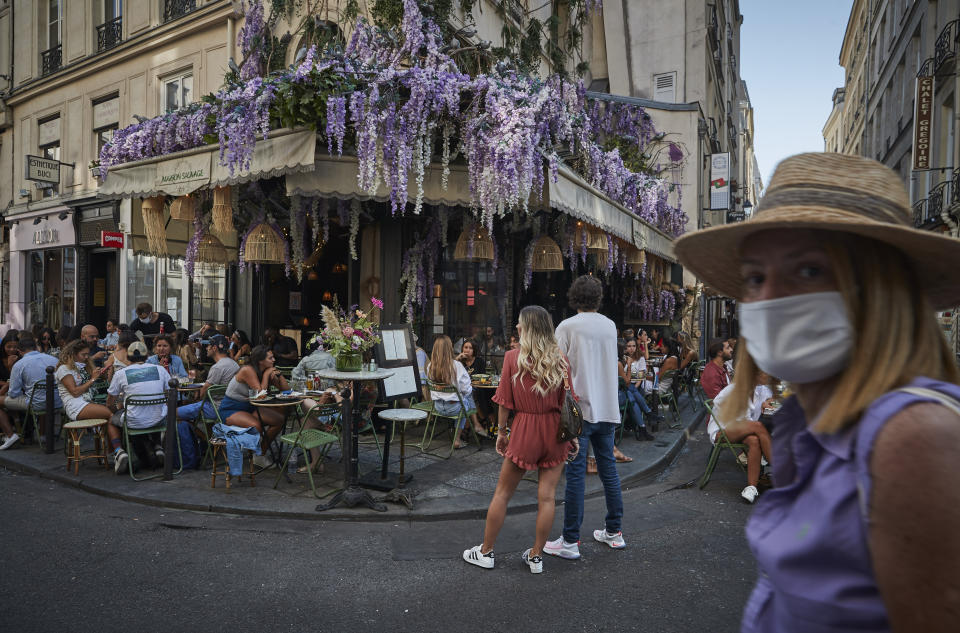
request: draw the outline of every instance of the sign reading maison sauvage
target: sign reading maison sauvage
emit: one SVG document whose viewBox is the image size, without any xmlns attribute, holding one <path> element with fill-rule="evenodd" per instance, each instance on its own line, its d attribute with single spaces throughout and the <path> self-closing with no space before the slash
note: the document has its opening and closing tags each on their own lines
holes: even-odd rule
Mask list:
<svg viewBox="0 0 960 633">
<path fill-rule="evenodd" d="M 187 193 L 209 181 L 210 177 L 210 156 L 204 153 L 175 160 L 158 162 L 156 166 L 155 184 L 157 189 L 173 194 L 180 194 Z"/>
</svg>

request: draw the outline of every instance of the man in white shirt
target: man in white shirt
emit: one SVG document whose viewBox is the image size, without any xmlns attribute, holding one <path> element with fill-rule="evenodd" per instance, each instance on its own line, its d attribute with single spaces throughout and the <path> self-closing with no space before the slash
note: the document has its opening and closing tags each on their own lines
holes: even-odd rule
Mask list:
<svg viewBox="0 0 960 633">
<path fill-rule="evenodd" d="M 593 447 L 599 475 L 604 488 L 607 511 L 604 529 L 593 531 L 594 539 L 617 550 L 626 547 L 621 530 L 623 510 L 620 482 L 613 453 L 615 430 L 620 421 L 618 398 L 618 382 L 617 331 L 614 322 L 597 312 L 601 304 L 603 292 L 602 283 L 594 276 L 584 275 L 575 280 L 568 292 L 569 304 L 578 314 L 561 322 L 556 329 L 557 343 L 570 362 L 573 392 L 578 396 L 584 419 L 583 430 L 580 436 L 580 451 L 566 469 L 565 511 L 562 537 L 546 543 L 543 552 L 569 559 L 580 558 L 579 541 L 584 509 L 584 482 L 589 442 Z"/>
<path fill-rule="evenodd" d="M 166 369 L 158 365 L 144 364 L 148 353 L 144 343 L 137 341 L 129 345 L 127 355 L 130 364 L 115 372 L 108 390 L 107 407 L 115 411 L 110 424 L 106 425 L 112 448 L 114 452 L 115 472 L 119 475 L 126 470 L 129 457 L 122 445 L 122 428 L 125 422 L 130 429 L 147 428 L 162 423 L 167 413 L 166 404 L 146 405 L 131 405 L 126 407 L 126 416 L 123 411 L 129 396 L 159 396 L 165 394 L 171 378 Z M 159 432 L 146 437 L 152 438 L 154 462 L 163 463 L 164 455 L 159 439 Z"/>
</svg>

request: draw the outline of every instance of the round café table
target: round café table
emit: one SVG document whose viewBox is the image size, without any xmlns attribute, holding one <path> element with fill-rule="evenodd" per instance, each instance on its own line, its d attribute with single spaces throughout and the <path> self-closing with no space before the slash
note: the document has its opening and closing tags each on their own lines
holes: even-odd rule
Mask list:
<svg viewBox="0 0 960 633">
<path fill-rule="evenodd" d="M 345 461 L 344 489 L 334 495 L 328 503 L 316 505 L 317 512 L 333 508 L 342 503 L 348 507 L 354 507 L 361 504 L 373 510 L 382 512 L 387 510 L 386 505 L 376 502 L 359 484 L 358 432 L 353 416 L 352 398 L 356 391 L 356 383 L 361 382 L 379 381 L 395 375 L 393 370 L 379 368 L 375 371 L 344 372 L 333 369 L 320 370 L 317 374 L 320 378 L 337 382 L 350 382 L 349 394 L 343 395 L 342 412 L 343 428 L 348 429 L 349 441 L 343 443 L 347 453 Z"/>
</svg>

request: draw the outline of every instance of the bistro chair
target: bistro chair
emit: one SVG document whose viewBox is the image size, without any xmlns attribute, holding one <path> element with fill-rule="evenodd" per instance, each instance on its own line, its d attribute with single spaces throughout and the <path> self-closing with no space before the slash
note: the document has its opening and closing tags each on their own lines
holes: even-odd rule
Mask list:
<svg viewBox="0 0 960 633">
<path fill-rule="evenodd" d="M 46 387 L 46 379 L 41 379 L 33 384 L 29 389 L 28 404 L 26 412 L 22 418 L 18 417 L 15 424 L 18 435 L 23 437 L 28 426 L 32 428 L 35 434 L 38 443 L 44 431 L 39 421 L 46 415 L 45 404 L 35 408 L 34 399 L 36 395 L 44 394 Z M 62 415 L 62 407 L 55 407 L 53 413 L 56 416 Z M 59 438 L 62 428 L 61 424 L 61 429 L 57 431 L 55 437 Z M 53 389 L 57 389 L 56 383 Z"/>
<path fill-rule="evenodd" d="M 313 495 L 318 498 L 314 478 L 314 468 L 309 466 L 310 456 L 309 451 L 313 449 L 322 449 L 317 464 L 321 464 L 325 458 L 331 446 L 335 443 L 339 443 L 343 454 L 341 426 L 341 404 L 331 403 L 327 404 L 318 404 L 311 408 L 301 420 L 298 432 L 281 435 L 278 440 L 290 446 L 273 486 L 275 490 L 281 478 L 285 474 L 288 461 L 292 458 L 298 448 L 302 449 L 307 458 L 307 473 Z M 306 422 L 312 414 L 321 419 L 325 418 L 329 419 L 329 429 L 306 428 Z"/>
<path fill-rule="evenodd" d="M 206 462 L 207 458 L 212 458 L 212 448 L 210 443 L 212 439 L 212 427 L 225 421 L 221 418 L 219 410 L 218 401 L 225 395 L 226 385 L 211 385 L 207 390 L 204 400 L 204 406 L 201 407 L 192 425 L 196 433 L 206 445 L 203 459 L 201 462 L 201 466 Z M 213 411 L 213 416 L 206 415 L 206 404 L 209 404 Z"/>
<path fill-rule="evenodd" d="M 128 456 L 128 466 L 131 478 L 137 481 L 143 481 L 163 476 L 163 472 L 139 478 L 134 474 L 133 458 L 134 454 L 133 447 L 133 438 L 164 432 L 166 428 L 166 420 L 162 418 L 154 424 L 148 427 L 132 429 L 128 426 L 127 419 L 130 406 L 150 406 L 163 405 L 167 403 L 167 396 L 163 394 L 152 394 L 148 395 L 129 396 L 125 398 L 122 419 L 123 443 Z M 176 436 L 177 451 L 179 456 L 179 467 L 173 474 L 181 474 L 183 467 L 183 458 L 180 446 L 179 432 Z M 170 455 L 165 455 L 164 459 L 171 459 Z"/>
<path fill-rule="evenodd" d="M 67 458 L 66 467 L 68 473 L 73 466 L 75 476 L 79 474 L 80 461 L 90 459 L 97 459 L 108 470 L 107 449 L 108 442 L 105 428 L 109 421 L 105 419 L 87 419 L 89 420 L 70 421 L 62 425 L 67 432 L 65 443 L 65 450 Z M 81 451 L 81 440 L 87 432 L 92 433 L 94 446 L 92 451 Z"/>
<path fill-rule="evenodd" d="M 671 381 L 671 388 L 665 392 L 661 392 L 658 386 L 656 390 L 657 398 L 659 404 L 666 404 L 671 411 L 676 424 L 670 425 L 670 428 L 678 428 L 680 425 L 680 415 L 678 401 Z M 661 383 L 666 380 L 676 380 L 678 372 L 675 370 L 669 370 L 658 377 Z"/>
<path fill-rule="evenodd" d="M 476 409 L 466 409 L 462 396 L 457 388 L 451 385 L 427 381 L 427 386 L 430 391 L 441 393 L 452 393 L 457 395 L 457 401 L 460 405 L 460 411 L 454 416 L 442 414 L 434 405 L 432 414 L 428 415 L 423 438 L 420 446 L 421 452 L 441 457 L 447 459 L 453 455 L 460 428 L 461 423 L 466 424 L 470 431 L 479 450 L 480 440 L 468 419 L 472 415 L 476 413 Z M 428 450 L 434 438 L 438 419 L 447 420 L 451 423 L 451 430 L 452 438 L 449 451 L 446 455 Z"/>
<path fill-rule="evenodd" d="M 695 410 L 703 405 L 704 398 L 700 386 L 700 380 L 706 361 L 698 361 L 695 365 L 691 373 L 690 379 L 687 384 L 687 390 Z"/>
<path fill-rule="evenodd" d="M 699 488 L 703 489 L 709 481 L 715 468 L 719 456 L 724 448 L 728 448 L 733 456 L 735 462 L 742 472 L 746 473 L 745 467 L 740 461 L 738 451 L 744 451 L 748 449 L 744 443 L 736 443 L 730 442 L 725 433 L 723 426 L 718 423 L 719 430 L 705 469 L 699 484 Z M 712 407 L 713 403 L 713 399 L 705 399 L 704 404 L 710 417 L 714 417 L 714 412 Z"/>
</svg>

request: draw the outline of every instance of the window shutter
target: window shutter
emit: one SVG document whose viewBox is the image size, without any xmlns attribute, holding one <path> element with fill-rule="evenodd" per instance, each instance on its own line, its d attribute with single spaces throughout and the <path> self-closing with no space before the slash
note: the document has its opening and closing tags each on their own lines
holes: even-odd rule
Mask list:
<svg viewBox="0 0 960 633">
<path fill-rule="evenodd" d="M 654 75 L 654 100 L 667 103 L 676 103 L 676 72 L 670 72 Z"/>
</svg>

